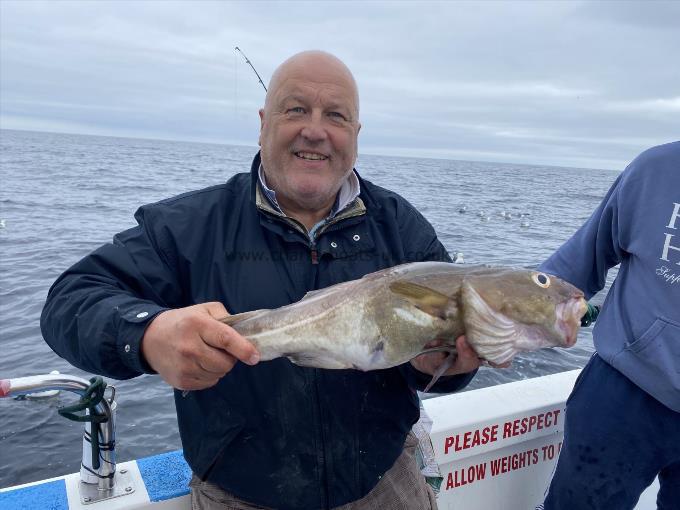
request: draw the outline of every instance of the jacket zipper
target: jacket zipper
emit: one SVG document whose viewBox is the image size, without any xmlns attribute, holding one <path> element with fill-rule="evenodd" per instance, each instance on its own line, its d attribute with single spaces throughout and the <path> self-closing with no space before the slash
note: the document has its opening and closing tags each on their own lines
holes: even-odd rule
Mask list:
<svg viewBox="0 0 680 510">
<path fill-rule="evenodd" d="M 312 265 L 318 265 L 318 251 L 316 248 L 316 238 L 330 227 L 334 226 L 344 220 L 365 214 L 365 210 L 361 210 L 348 211 L 342 213 L 320 228 L 314 239 L 310 239 L 310 258 Z M 280 220 L 304 234 L 309 238 L 309 234 L 305 227 L 298 221 L 292 218 L 287 217 L 279 212 L 260 207 L 265 213 Z"/>
<path fill-rule="evenodd" d="M 324 509 L 330 509 L 330 492 L 328 476 L 328 470 L 326 458 L 326 439 L 323 425 L 324 419 L 320 396 L 320 380 L 319 369 L 314 368 L 313 377 L 314 375 L 314 394 L 317 406 L 318 418 L 318 428 L 321 441 L 320 448 L 317 457 L 318 463 L 319 461 L 323 487 L 322 497 L 324 504 Z"/>
<path fill-rule="evenodd" d="M 310 241 L 310 247 L 311 263 L 314 265 L 318 265 L 319 261 L 318 260 L 318 252 L 316 248 L 316 242 L 314 241 Z"/>
<path fill-rule="evenodd" d="M 319 446 L 317 454 L 318 469 L 321 476 L 321 483 L 322 491 L 321 496 L 323 508 L 326 509 L 330 508 L 330 489 L 329 485 L 326 449 L 326 435 L 324 432 L 324 417 L 323 408 L 320 396 L 321 388 L 321 378 L 319 369 L 314 368 L 312 374 L 314 387 L 313 392 L 316 406 L 317 420 L 317 436 L 319 440 Z M 317 289 L 317 280 L 319 268 L 318 253 L 316 245 L 316 237 L 308 234 L 309 238 L 309 245 L 312 265 L 313 278 L 310 287 L 315 290 Z"/>
<path fill-rule="evenodd" d="M 310 239 L 310 250 L 311 262 L 314 266 L 318 264 L 318 252 L 316 248 L 316 239 L 323 233 L 338 224 L 343 220 L 366 214 L 362 211 L 352 213 L 341 215 L 333 219 L 329 222 L 321 227 L 315 235 L 314 239 Z"/>
</svg>

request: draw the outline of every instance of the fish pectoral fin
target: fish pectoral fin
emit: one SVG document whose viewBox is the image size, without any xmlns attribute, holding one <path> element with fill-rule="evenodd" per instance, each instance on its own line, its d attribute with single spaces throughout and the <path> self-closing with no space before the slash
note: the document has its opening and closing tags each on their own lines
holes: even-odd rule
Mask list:
<svg viewBox="0 0 680 510">
<path fill-rule="evenodd" d="M 465 284 L 462 290 L 462 295 L 464 306 L 463 320 L 465 325 L 465 334 L 468 342 L 473 348 L 479 357 L 500 365 L 510 360 L 517 352 L 516 346 L 520 336 L 520 330 L 514 321 L 502 313 L 491 308 L 475 290 L 471 285 Z"/>
<path fill-rule="evenodd" d="M 390 284 L 390 290 L 404 298 L 422 311 L 443 320 L 455 313 L 455 302 L 447 296 L 435 290 L 415 283 L 403 281 L 397 281 Z"/>
</svg>

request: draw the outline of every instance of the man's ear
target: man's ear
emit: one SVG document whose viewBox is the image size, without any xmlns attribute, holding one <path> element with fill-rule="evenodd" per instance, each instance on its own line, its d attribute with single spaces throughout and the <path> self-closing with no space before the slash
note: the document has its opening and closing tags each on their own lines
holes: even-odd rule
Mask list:
<svg viewBox="0 0 680 510">
<path fill-rule="evenodd" d="M 361 123 L 358 123 L 357 133 L 357 137 L 356 150 L 355 158 L 358 158 L 358 145 L 359 147 L 358 140 L 358 135 L 361 129 Z"/>
<path fill-rule="evenodd" d="M 264 125 L 264 123 L 265 113 L 263 108 L 258 111 L 260 119 L 260 131 L 258 139 L 258 145 L 261 146 L 262 144 L 262 132 Z"/>
</svg>

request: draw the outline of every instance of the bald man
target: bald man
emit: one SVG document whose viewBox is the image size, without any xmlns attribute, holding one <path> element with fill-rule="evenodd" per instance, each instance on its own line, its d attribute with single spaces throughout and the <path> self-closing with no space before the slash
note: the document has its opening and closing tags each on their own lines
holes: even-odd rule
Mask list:
<svg viewBox="0 0 680 510">
<path fill-rule="evenodd" d="M 419 413 L 415 389 L 422 390 L 443 360 L 440 354 L 425 355 L 398 367 L 381 371 L 325 370 L 296 366 L 284 358 L 260 363 L 258 350 L 245 338 L 218 320 L 230 313 L 283 306 L 301 299 L 306 293 L 405 262 L 450 259 L 430 224 L 402 197 L 362 179 L 355 170 L 359 129 L 359 94 L 352 73 L 337 57 L 316 50 L 291 56 L 274 72 L 260 117 L 259 151 L 248 173 L 237 174 L 226 183 L 141 207 L 135 216 L 139 226 L 123 232 L 66 271 L 51 288 L 40 322 L 45 340 L 59 354 L 83 370 L 121 379 L 154 372 L 173 388 L 184 455 L 194 474 L 191 485 L 193 509 L 420 509 L 436 508 L 434 497 L 418 471 L 414 456 L 416 441 L 410 430 Z M 430 391 L 452 392 L 468 384 L 480 362 L 461 336 L 457 361 Z"/>
</svg>

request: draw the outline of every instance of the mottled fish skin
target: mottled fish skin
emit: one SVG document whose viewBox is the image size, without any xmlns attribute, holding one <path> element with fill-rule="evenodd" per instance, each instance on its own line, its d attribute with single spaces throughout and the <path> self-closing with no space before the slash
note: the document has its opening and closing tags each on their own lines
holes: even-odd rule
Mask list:
<svg viewBox="0 0 680 510">
<path fill-rule="evenodd" d="M 354 368 L 365 371 L 392 367 L 404 363 L 425 352 L 425 345 L 435 339 L 444 339 L 445 345 L 437 349 L 455 351 L 455 339 L 463 334 L 480 357 L 498 365 L 510 361 L 517 352 L 553 346 L 569 347 L 575 343 L 581 317 L 586 309 L 583 293 L 568 283 L 537 271 L 497 267 L 457 265 L 437 262 L 415 262 L 371 273 L 362 278 L 308 293 L 301 301 L 276 309 L 247 312 L 222 319 L 256 345 L 263 361 L 285 356 L 298 365 L 330 369 Z"/>
</svg>

